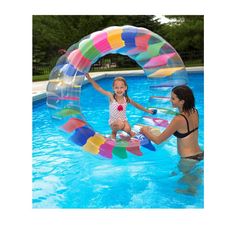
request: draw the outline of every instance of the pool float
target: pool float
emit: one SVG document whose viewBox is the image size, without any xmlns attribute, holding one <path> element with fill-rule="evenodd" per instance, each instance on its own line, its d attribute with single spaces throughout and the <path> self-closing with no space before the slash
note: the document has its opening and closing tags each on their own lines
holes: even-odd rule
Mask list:
<svg viewBox="0 0 236 236">
<path fill-rule="evenodd" d="M 115 156 L 122 158 L 127 158 L 127 151 L 138 156 L 142 155 L 141 147 L 146 148 L 151 151 L 157 150 L 151 141 L 137 131 L 136 137 L 131 138 L 120 135 L 117 141 L 96 132 L 87 122 L 80 108 L 80 99 L 81 89 L 85 77 L 85 73 L 89 72 L 92 65 L 102 57 L 108 54 L 119 54 L 128 56 L 138 64 L 144 71 L 147 78 L 155 83 L 149 87 L 154 90 L 167 88 L 171 88 L 178 84 L 187 84 L 187 75 L 184 64 L 179 55 L 173 47 L 159 35 L 145 28 L 126 25 L 124 26 L 113 26 L 93 33 L 83 38 L 77 43 L 73 44 L 59 59 L 49 75 L 49 82 L 47 86 L 47 105 L 49 109 L 55 125 L 70 141 L 79 146 L 84 150 L 93 154 L 108 158 Z M 142 124 L 136 127 L 140 127 L 146 124 L 153 126 L 153 132 L 160 133 L 156 127 L 167 127 L 169 121 L 156 117 L 144 116 L 139 119 Z M 165 99 L 166 95 L 153 96 L 149 101 L 157 100 L 154 98 Z M 158 111 L 172 112 L 158 108 L 154 114 Z M 150 103 L 149 108 L 155 105 Z"/>
</svg>

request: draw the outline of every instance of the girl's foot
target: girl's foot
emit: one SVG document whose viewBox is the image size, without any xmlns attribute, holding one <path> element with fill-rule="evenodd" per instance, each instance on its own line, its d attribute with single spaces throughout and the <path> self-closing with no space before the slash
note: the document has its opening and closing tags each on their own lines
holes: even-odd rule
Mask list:
<svg viewBox="0 0 236 236">
<path fill-rule="evenodd" d="M 116 140 L 116 134 L 114 133 L 111 134 L 111 139 Z"/>
<path fill-rule="evenodd" d="M 133 137 L 137 134 L 131 130 L 129 133 L 130 137 Z"/>
</svg>

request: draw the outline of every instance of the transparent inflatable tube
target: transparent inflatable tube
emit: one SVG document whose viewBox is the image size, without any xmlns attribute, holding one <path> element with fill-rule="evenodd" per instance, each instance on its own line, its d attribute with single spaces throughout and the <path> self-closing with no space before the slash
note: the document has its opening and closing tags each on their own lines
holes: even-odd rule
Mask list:
<svg viewBox="0 0 236 236">
<path fill-rule="evenodd" d="M 141 146 L 155 152 L 155 148 L 150 141 L 143 134 L 138 134 L 133 138 L 128 140 L 125 136 L 118 140 L 113 140 L 98 133 L 89 125 L 84 117 L 80 108 L 80 95 L 85 75 L 90 69 L 93 64 L 102 57 L 108 54 L 120 54 L 128 56 L 138 64 L 143 70 L 148 79 L 154 80 L 156 84 L 149 88 L 151 89 L 169 87 L 187 83 L 187 75 L 183 61 L 173 47 L 161 37 L 147 29 L 128 25 L 126 26 L 116 26 L 105 28 L 104 30 L 95 32 L 85 37 L 68 49 L 65 54 L 60 57 L 50 74 L 47 89 L 47 105 L 56 127 L 63 132 L 70 141 L 82 147 L 85 151 L 108 158 L 112 158 L 115 155 L 121 158 L 127 158 L 127 151 L 139 156 L 143 155 L 140 149 Z M 160 118 L 144 117 L 143 120 L 151 119 L 153 124 L 169 124 L 164 120 L 160 122 Z"/>
</svg>

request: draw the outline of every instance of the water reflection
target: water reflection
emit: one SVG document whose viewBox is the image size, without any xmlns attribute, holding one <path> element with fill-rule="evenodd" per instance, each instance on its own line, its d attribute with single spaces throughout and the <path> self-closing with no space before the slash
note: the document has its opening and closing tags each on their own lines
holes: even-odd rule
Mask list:
<svg viewBox="0 0 236 236">
<path fill-rule="evenodd" d="M 203 165 L 198 161 L 189 159 L 185 159 L 181 158 L 178 164 L 178 168 L 180 172 L 181 176 L 180 178 L 177 182 L 177 187 L 175 191 L 182 194 L 192 195 L 194 196 L 198 194 L 199 187 L 202 185 L 203 179 Z"/>
</svg>

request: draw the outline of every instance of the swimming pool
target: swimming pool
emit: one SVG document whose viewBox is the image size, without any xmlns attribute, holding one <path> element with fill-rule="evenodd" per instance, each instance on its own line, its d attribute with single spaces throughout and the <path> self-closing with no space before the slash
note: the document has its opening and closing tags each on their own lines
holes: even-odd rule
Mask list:
<svg viewBox="0 0 236 236">
<path fill-rule="evenodd" d="M 33 208 L 203 208 L 204 202 L 203 169 L 204 161 L 197 163 L 180 161 L 176 148 L 176 138 L 172 137 L 163 144 L 156 146 L 157 151 L 142 150 L 144 155 L 140 157 L 130 154 L 127 159 L 114 158 L 110 160 L 98 158 L 91 154 L 83 151 L 78 147 L 65 140 L 55 128 L 48 113 L 44 99 L 33 104 L 33 128 L 32 147 L 33 151 L 32 168 L 33 194 L 32 198 Z M 81 96 L 81 108 L 88 123 L 92 125 L 95 130 L 103 134 L 110 134 L 108 123 L 108 99 L 95 91 L 90 84 L 83 85 Z M 204 150 L 204 81 L 202 72 L 189 73 L 189 86 L 193 88 L 196 99 L 196 106 L 200 113 L 199 144 Z M 145 102 L 153 93 L 148 87 L 148 80 L 143 76 L 125 76 L 129 87 L 129 95 L 132 99 L 145 106 Z M 129 105 L 127 113 L 128 118 L 131 124 L 135 124 L 143 113 Z M 107 77 L 97 82 L 104 88 L 110 90 L 112 79 Z"/>
</svg>

